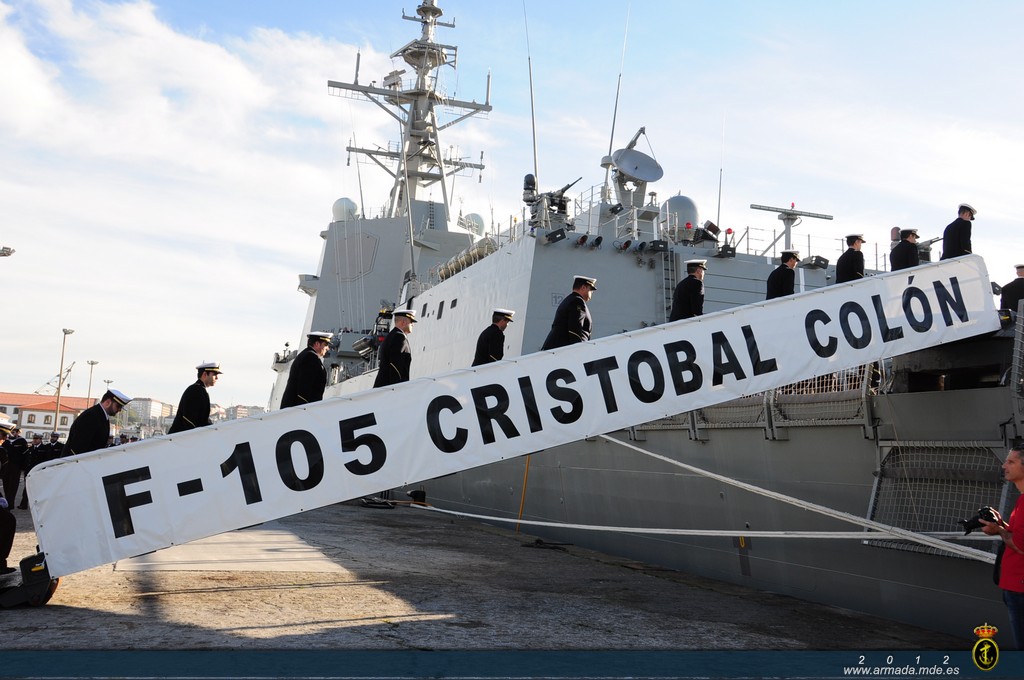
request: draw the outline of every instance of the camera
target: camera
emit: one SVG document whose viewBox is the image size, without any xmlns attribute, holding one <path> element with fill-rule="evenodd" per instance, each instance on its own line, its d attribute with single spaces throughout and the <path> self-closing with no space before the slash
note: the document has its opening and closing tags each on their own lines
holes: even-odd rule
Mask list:
<svg viewBox="0 0 1024 680">
<path fill-rule="evenodd" d="M 992 522 L 996 521 L 996 515 L 994 510 L 990 506 L 986 506 L 979 509 L 974 516 L 968 519 L 958 520 L 958 523 L 964 527 L 966 535 L 970 534 L 973 530 L 981 528 L 981 520 Z"/>
</svg>

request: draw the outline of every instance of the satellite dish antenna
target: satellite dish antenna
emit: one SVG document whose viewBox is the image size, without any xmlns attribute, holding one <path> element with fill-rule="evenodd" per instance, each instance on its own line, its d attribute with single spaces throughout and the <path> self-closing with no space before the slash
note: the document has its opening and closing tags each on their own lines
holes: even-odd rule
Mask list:
<svg viewBox="0 0 1024 680">
<path fill-rule="evenodd" d="M 627 148 L 615 151 L 611 157 L 612 164 L 620 174 L 630 179 L 643 182 L 650 182 L 660 180 L 664 174 L 662 168 L 657 161 L 645 154 L 634 149 Z"/>
</svg>

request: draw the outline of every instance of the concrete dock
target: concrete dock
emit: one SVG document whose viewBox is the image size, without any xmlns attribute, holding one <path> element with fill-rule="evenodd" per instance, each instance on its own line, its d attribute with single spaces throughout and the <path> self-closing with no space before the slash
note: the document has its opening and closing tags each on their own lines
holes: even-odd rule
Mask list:
<svg viewBox="0 0 1024 680">
<path fill-rule="evenodd" d="M 966 650 L 973 642 L 969 629 L 961 639 L 862 615 L 652 567 L 566 545 L 544 545 L 528 535 L 406 506 L 380 510 L 344 503 L 64 577 L 49 605 L 0 611 L 6 649 L 31 650 L 264 649 L 389 650 Z M 36 547 L 29 512 L 15 510 L 19 525 L 12 559 L 30 555 Z"/>
</svg>

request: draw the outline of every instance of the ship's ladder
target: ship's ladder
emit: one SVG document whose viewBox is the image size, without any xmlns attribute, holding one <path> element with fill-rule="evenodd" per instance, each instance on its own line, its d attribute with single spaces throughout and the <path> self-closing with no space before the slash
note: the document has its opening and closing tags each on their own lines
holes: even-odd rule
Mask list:
<svg viewBox="0 0 1024 680">
<path fill-rule="evenodd" d="M 660 262 L 661 261 L 662 284 L 661 289 L 663 306 L 662 307 L 663 311 L 662 322 L 667 322 L 669 318 L 673 301 L 674 290 L 679 282 L 677 279 L 676 254 L 670 249 L 661 252 Z"/>
</svg>

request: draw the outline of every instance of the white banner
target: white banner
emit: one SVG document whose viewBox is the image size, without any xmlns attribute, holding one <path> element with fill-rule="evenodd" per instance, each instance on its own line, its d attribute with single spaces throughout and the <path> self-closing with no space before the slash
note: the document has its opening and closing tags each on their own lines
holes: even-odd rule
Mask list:
<svg viewBox="0 0 1024 680">
<path fill-rule="evenodd" d="M 559 445 L 897 355 L 999 329 L 984 261 L 972 255 L 580 344 L 271 413 L 54 461 L 34 468 L 28 480 L 37 535 L 52 575 L 59 576 L 181 543 Z"/>
</svg>

